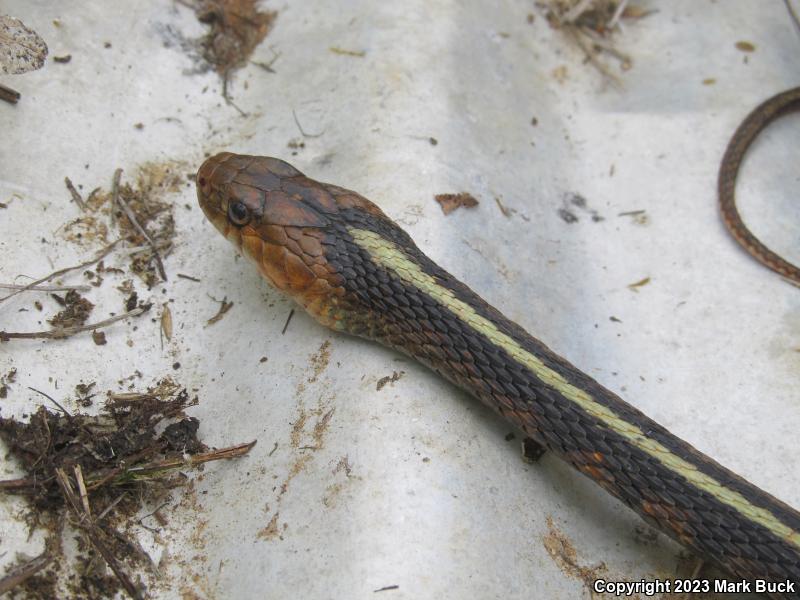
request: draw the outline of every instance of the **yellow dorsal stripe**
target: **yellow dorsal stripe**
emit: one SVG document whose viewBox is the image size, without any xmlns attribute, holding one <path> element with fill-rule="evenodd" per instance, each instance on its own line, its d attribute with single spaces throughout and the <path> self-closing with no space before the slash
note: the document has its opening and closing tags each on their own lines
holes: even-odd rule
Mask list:
<svg viewBox="0 0 800 600">
<path fill-rule="evenodd" d="M 780 538 L 800 549 L 800 533 L 778 520 L 770 511 L 754 505 L 739 493 L 725 486 L 690 463 L 678 456 L 654 439 L 648 438 L 638 426 L 625 420 L 608 407 L 596 401 L 586 391 L 571 384 L 558 373 L 547 367 L 539 358 L 522 348 L 514 339 L 500 331 L 492 322 L 479 314 L 468 304 L 458 299 L 452 291 L 438 284 L 432 276 L 426 273 L 394 243 L 371 231 L 349 227 L 349 232 L 355 242 L 369 254 L 376 263 L 393 272 L 403 280 L 444 305 L 462 320 L 505 351 L 519 363 L 532 371 L 537 378 L 604 423 L 613 431 L 627 439 L 635 446 L 653 457 L 666 467 L 679 474 L 698 488 L 710 494 L 723 503 L 732 507 L 750 520 L 766 528 Z"/>
</svg>

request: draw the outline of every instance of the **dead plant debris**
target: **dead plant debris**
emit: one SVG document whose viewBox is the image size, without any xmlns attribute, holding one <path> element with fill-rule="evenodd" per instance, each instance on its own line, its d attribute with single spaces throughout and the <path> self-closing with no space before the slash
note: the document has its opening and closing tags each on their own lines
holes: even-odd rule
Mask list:
<svg viewBox="0 0 800 600">
<path fill-rule="evenodd" d="M 172 337 L 173 327 L 172 314 L 170 309 L 168 303 L 164 303 L 162 307 L 162 312 L 160 321 L 161 331 L 163 336 L 169 341 L 170 341 Z"/>
<path fill-rule="evenodd" d="M 638 292 L 638 289 L 649 284 L 651 282 L 651 278 L 649 276 L 630 284 L 627 286 L 631 291 Z"/>
<path fill-rule="evenodd" d="M 9 370 L 6 374 L 0 377 L 0 399 L 4 399 L 7 398 L 9 389 L 8 384 L 12 384 L 16 382 L 17 370 L 15 366 Z"/>
<path fill-rule="evenodd" d="M 10 591 L 19 586 L 33 577 L 43 569 L 50 565 L 54 559 L 46 550 L 35 558 L 28 560 L 24 557 L 19 560 L 17 565 L 13 567 L 7 575 L 0 580 L 0 595 Z M 40 582 L 36 582 L 36 590 L 52 592 L 54 594 L 45 596 L 37 596 L 42 598 L 49 597 L 55 597 L 55 590 L 53 586 L 43 586 Z"/>
<path fill-rule="evenodd" d="M 618 213 L 618 217 L 629 217 L 634 225 L 645 226 L 649 223 L 649 217 L 646 210 L 642 209 L 638 210 L 626 211 Z"/>
<path fill-rule="evenodd" d="M 86 211 L 86 207 L 84 201 L 81 195 L 75 187 L 73 183 L 69 177 L 65 177 L 65 184 L 67 188 L 71 195 L 72 199 L 75 203 L 82 211 Z"/>
<path fill-rule="evenodd" d="M 271 29 L 277 16 L 277 11 L 258 11 L 257 0 L 180 0 L 181 4 L 195 11 L 198 20 L 210 27 L 209 33 L 195 41 L 202 59 L 220 75 L 223 81 L 223 96 L 229 104 L 228 83 L 233 72 L 247 64 L 256 47 L 261 43 Z"/>
<path fill-rule="evenodd" d="M 63 309 L 47 321 L 55 328 L 65 329 L 83 325 L 87 320 L 95 305 L 74 290 L 69 290 L 63 298 L 52 292 L 51 296 Z"/>
<path fill-rule="evenodd" d="M 380 391 L 382 389 L 388 384 L 393 383 L 397 381 L 405 375 L 405 371 L 395 371 L 389 376 L 385 376 L 381 378 L 377 381 L 376 387 L 376 391 Z"/>
<path fill-rule="evenodd" d="M 64 339 L 85 331 L 92 331 L 100 329 L 118 321 L 128 318 L 138 316 L 146 312 L 151 308 L 152 303 L 144 304 L 129 312 L 114 316 L 104 320 L 84 325 L 78 325 L 70 327 L 55 327 L 49 331 L 27 332 L 8 332 L 4 330 L 0 331 L 0 342 L 6 342 L 13 339 Z M 96 338 L 94 343 L 98 343 Z"/>
<path fill-rule="evenodd" d="M 468 192 L 439 194 L 434 196 L 435 200 L 439 203 L 444 214 L 447 215 L 451 213 L 457 209 L 462 207 L 467 208 L 473 208 L 479 204 L 478 200 Z"/>
<path fill-rule="evenodd" d="M 28 27 L 20 20 L 6 15 L 0 15 L 0 73 L 9 74 L 20 74 L 36 70 L 42 67 L 48 53 L 47 45 L 41 37 L 33 30 Z"/>
<path fill-rule="evenodd" d="M 545 549 L 553 560 L 565 574 L 582 582 L 591 593 L 593 583 L 607 572 L 606 564 L 601 562 L 595 566 L 584 566 L 579 563 L 577 551 L 567 536 L 557 529 L 551 516 L 547 516 L 546 520 L 548 531 L 543 540 Z"/>
<path fill-rule="evenodd" d="M 94 258 L 74 266 L 59 269 L 41 278 L 35 280 L 21 288 L 17 288 L 12 293 L 0 298 L 0 303 L 20 293 L 34 288 L 40 284 L 54 279 L 71 271 L 87 267 L 92 265 L 100 261 L 111 252 L 120 240 L 117 240 L 104 248 L 96 254 Z"/>
<path fill-rule="evenodd" d="M 329 47 L 329 51 L 335 54 L 354 57 L 363 57 L 366 55 L 366 51 L 360 51 L 344 49 L 336 46 Z"/>
<path fill-rule="evenodd" d="M 63 235 L 67 240 L 83 245 L 99 241 L 107 243 L 110 225 L 117 227 L 120 238 L 125 240 L 134 247 L 130 254 L 130 269 L 150 288 L 157 283 L 167 279 L 162 259 L 172 251 L 175 232 L 174 213 L 174 204 L 164 198 L 169 194 L 178 191 L 185 181 L 181 173 L 185 170 L 180 163 L 165 162 L 161 163 L 146 163 L 137 170 L 133 184 L 121 181 L 121 170 L 117 169 L 113 178 L 111 192 L 96 187 L 83 203 L 84 209 L 83 215 L 69 223 L 63 228 Z M 73 184 L 71 191 L 76 202 L 78 193 Z"/>
<path fill-rule="evenodd" d="M 7 86 L 0 84 L 0 99 L 7 102 L 11 104 L 16 104 L 21 97 L 21 93 L 16 90 Z M 3 203 L 2 208 L 7 208 L 7 204 Z"/>
<path fill-rule="evenodd" d="M 624 20 L 637 20 L 656 12 L 634 5 L 627 0 L 551 0 L 537 4 L 543 11 L 550 26 L 566 33 L 569 39 L 582 50 L 588 62 L 593 66 L 608 80 L 617 85 L 621 84 L 620 79 L 600 57 L 607 56 L 617 60 L 622 71 L 628 71 L 633 65 L 632 57 L 619 50 L 612 39 L 613 34 L 621 31 L 620 23 Z"/>
<path fill-rule="evenodd" d="M 169 491 L 187 483 L 183 471 L 209 461 L 246 455 L 256 442 L 210 451 L 197 437 L 199 421 L 183 411 L 199 402 L 172 380 L 166 379 L 142 393 L 109 394 L 99 415 L 52 412 L 42 405 L 24 422 L 11 418 L 0 418 L 0 436 L 25 471 L 24 478 L 0 481 L 0 491 L 23 496 L 29 501 L 30 511 L 27 520 L 31 527 L 46 526 L 49 531 L 46 552 L 49 565 L 26 577 L 14 580 L 14 593 L 33 598 L 57 597 L 56 583 L 72 588 L 81 597 L 112 597 L 123 589 L 132 598 L 144 597 L 145 574 L 136 570 L 151 565 L 150 557 L 122 531 L 136 521 L 136 515 L 148 504 L 162 506 Z M 80 533 L 77 563 L 69 565 L 61 549 L 61 539 L 76 530 Z M 76 394 L 85 401 L 97 395 L 93 383 L 76 386 Z M 32 566 L 24 559 L 20 566 L 0 582 Z M 113 574 L 106 574 L 105 564 Z"/>
<path fill-rule="evenodd" d="M 220 305 L 218 312 L 206 322 L 206 327 L 214 324 L 221 320 L 226 313 L 231 309 L 234 303 L 227 301 L 227 297 L 225 297 L 220 301 L 212 298 L 214 301 L 219 303 Z"/>
</svg>

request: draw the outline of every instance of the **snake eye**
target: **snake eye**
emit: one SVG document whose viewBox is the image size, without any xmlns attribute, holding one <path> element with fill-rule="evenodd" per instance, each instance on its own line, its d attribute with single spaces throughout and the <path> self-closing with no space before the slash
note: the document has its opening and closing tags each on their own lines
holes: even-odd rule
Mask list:
<svg viewBox="0 0 800 600">
<path fill-rule="evenodd" d="M 241 202 L 234 202 L 229 205 L 228 212 L 228 217 L 232 224 L 240 227 L 246 225 L 250 219 L 250 213 L 246 205 Z"/>
</svg>

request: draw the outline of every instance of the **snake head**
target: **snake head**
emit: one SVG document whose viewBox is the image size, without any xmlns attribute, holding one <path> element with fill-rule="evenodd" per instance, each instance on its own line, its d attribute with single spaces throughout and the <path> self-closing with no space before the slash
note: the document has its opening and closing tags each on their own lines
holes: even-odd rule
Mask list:
<svg viewBox="0 0 800 600">
<path fill-rule="evenodd" d="M 388 220 L 379 208 L 366 199 L 351 191 L 311 180 L 287 163 L 275 158 L 220 153 L 206 160 L 198 171 L 196 179 L 198 201 L 208 220 L 246 256 L 255 262 L 263 276 L 275 286 L 293 297 L 321 322 L 333 327 L 329 313 L 333 297 L 344 295 L 343 280 L 335 264 L 328 260 L 328 252 L 349 220 L 367 217 Z"/>
</svg>

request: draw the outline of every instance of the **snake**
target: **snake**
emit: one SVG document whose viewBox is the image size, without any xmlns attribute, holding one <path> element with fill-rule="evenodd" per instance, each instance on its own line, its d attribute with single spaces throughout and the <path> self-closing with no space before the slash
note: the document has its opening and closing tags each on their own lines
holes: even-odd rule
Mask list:
<svg viewBox="0 0 800 600">
<path fill-rule="evenodd" d="M 736 242 L 754 258 L 765 266 L 794 283 L 800 285 L 800 268 L 786 260 L 771 250 L 754 235 L 744 223 L 735 203 L 735 188 L 740 166 L 751 144 L 768 125 L 783 115 L 800 110 L 800 86 L 777 94 L 764 101 L 751 111 L 737 128 L 726 148 L 718 173 L 718 201 L 723 223 Z"/>
<path fill-rule="evenodd" d="M 262 276 L 304 308 L 316 321 L 333 330 L 371 339 L 414 358 L 488 406 L 538 444 L 566 462 L 639 514 L 645 521 L 737 578 L 775 583 L 774 598 L 800 598 L 800 512 L 706 456 L 587 375 L 509 319 L 423 253 L 405 231 L 370 200 L 346 188 L 313 180 L 280 159 L 223 152 L 206 159 L 196 174 L 197 199 L 208 221 L 245 256 L 252 260 Z"/>
</svg>

